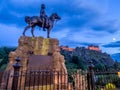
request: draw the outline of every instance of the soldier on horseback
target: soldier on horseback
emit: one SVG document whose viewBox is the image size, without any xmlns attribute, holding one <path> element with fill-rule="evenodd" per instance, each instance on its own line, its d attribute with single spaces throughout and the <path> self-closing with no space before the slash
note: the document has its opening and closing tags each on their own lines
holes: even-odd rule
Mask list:
<svg viewBox="0 0 120 90">
<path fill-rule="evenodd" d="M 25 21 L 28 25 L 24 28 L 23 35 L 24 36 L 25 36 L 25 32 L 30 28 L 31 28 L 31 32 L 33 37 L 34 37 L 34 28 L 37 26 L 42 27 L 45 32 L 45 28 L 47 31 L 47 38 L 50 38 L 49 34 L 50 36 L 50 32 L 53 27 L 55 20 L 60 20 L 61 19 L 59 15 L 56 13 L 52 13 L 48 18 L 45 12 L 45 5 L 43 4 L 41 5 L 40 16 L 35 16 L 29 17 L 31 16 L 25 16 Z"/>
<path fill-rule="evenodd" d="M 48 26 L 48 18 L 45 12 L 45 5 L 43 4 L 42 3 L 40 13 L 40 17 L 42 20 L 42 27 L 45 32 L 45 28 L 43 27 Z"/>
</svg>

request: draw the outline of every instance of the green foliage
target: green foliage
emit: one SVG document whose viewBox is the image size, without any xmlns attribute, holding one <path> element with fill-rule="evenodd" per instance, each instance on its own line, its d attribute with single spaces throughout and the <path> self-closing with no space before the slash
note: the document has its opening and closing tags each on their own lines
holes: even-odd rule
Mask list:
<svg viewBox="0 0 120 90">
<path fill-rule="evenodd" d="M 107 74 L 105 75 L 97 75 L 96 78 L 96 85 L 99 86 L 104 86 L 108 84 L 109 83 L 114 83 L 112 84 L 116 85 L 117 88 L 120 88 L 120 77 L 119 79 L 118 75 L 112 74 Z"/>
<path fill-rule="evenodd" d="M 78 56 L 72 56 L 72 62 L 75 64 L 79 65 L 79 60 Z"/>
<path fill-rule="evenodd" d="M 77 65 L 77 69 L 82 69 L 83 70 L 87 69 L 87 67 L 83 59 L 78 57 L 79 56 L 72 56 L 72 63 L 76 64 Z"/>
<path fill-rule="evenodd" d="M 120 79 L 117 75 L 114 80 L 113 79 L 113 83 L 117 86 L 115 87 L 120 88 Z"/>
<path fill-rule="evenodd" d="M 7 65 L 8 64 L 3 64 L 0 69 L 0 70 L 4 71 L 2 70 L 6 70 L 5 69 Z"/>
<path fill-rule="evenodd" d="M 116 70 L 120 70 L 120 62 L 119 62 L 116 60 L 113 66 L 114 69 Z"/>
<path fill-rule="evenodd" d="M 100 64 L 96 64 L 94 67 L 94 70 L 97 70 L 102 71 L 106 69 L 105 65 L 101 63 L 98 63 Z"/>
<path fill-rule="evenodd" d="M 79 69 L 86 70 L 87 68 L 87 66 L 85 62 L 84 63 L 84 59 L 77 57 L 79 56 L 73 55 L 71 58 L 71 60 L 67 60 L 65 56 L 65 61 L 67 62 L 65 62 L 67 69 Z M 66 55 L 64 54 L 63 54 L 64 56 Z"/>
<path fill-rule="evenodd" d="M 68 69 L 77 69 L 79 67 L 77 65 L 66 60 L 65 62 L 67 70 Z"/>
<path fill-rule="evenodd" d="M 0 47 L 0 69 L 4 70 L 6 67 L 8 63 L 9 54 L 10 52 L 15 50 L 17 48 L 13 47 Z"/>
</svg>

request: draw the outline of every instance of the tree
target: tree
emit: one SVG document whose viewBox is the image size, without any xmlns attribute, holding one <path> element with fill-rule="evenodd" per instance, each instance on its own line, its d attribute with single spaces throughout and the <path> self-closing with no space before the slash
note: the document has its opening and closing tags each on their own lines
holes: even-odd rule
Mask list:
<svg viewBox="0 0 120 90">
<path fill-rule="evenodd" d="M 1 47 L 0 50 L 0 70 L 2 66 L 3 67 L 4 64 L 4 68 L 6 64 L 7 66 L 9 54 L 10 52 L 15 50 L 17 48 L 13 47 Z"/>
<path fill-rule="evenodd" d="M 79 56 L 73 56 L 72 58 L 72 62 L 77 65 L 78 68 L 76 69 L 80 69 L 85 70 L 87 67 L 83 59 L 78 57 Z"/>
<path fill-rule="evenodd" d="M 79 65 L 79 60 L 78 56 L 72 56 L 72 62 L 75 64 Z"/>
<path fill-rule="evenodd" d="M 106 69 L 105 65 L 100 63 L 98 64 L 96 64 L 94 68 L 96 70 L 102 71 Z"/>
</svg>

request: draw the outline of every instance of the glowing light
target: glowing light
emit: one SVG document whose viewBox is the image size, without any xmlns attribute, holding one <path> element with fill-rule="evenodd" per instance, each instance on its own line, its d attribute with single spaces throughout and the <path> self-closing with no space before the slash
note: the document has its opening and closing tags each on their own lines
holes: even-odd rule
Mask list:
<svg viewBox="0 0 120 90">
<path fill-rule="evenodd" d="M 115 39 L 117 38 L 112 38 L 113 41 L 117 40 Z"/>
</svg>

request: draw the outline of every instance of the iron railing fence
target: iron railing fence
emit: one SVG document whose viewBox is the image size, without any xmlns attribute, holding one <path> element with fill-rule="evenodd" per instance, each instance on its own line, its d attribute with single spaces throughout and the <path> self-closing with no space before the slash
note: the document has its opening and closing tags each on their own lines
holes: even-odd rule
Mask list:
<svg viewBox="0 0 120 90">
<path fill-rule="evenodd" d="M 89 70 L 85 71 L 76 69 L 68 69 L 67 71 L 62 69 L 56 70 L 40 70 L 42 69 L 34 70 L 36 69 L 22 70 L 21 67 L 21 66 L 19 58 L 15 60 L 18 61 L 13 65 L 14 69 L 14 70 L 9 71 L 11 70 L 6 71 L 2 74 L 1 75 L 1 79 L 0 90 L 120 90 L 120 78 L 117 70 L 113 70 L 115 71 L 109 69 L 109 70 L 107 69 L 103 71 L 94 70 L 94 66 L 91 61 L 90 63 Z M 20 71 L 21 69 L 22 71 Z"/>
<path fill-rule="evenodd" d="M 2 78 L 4 71 L 0 71 L 0 84 L 1 86 Z"/>
<path fill-rule="evenodd" d="M 28 70 L 24 71 L 19 71 L 19 74 L 10 74 L 10 76 L 8 78 L 7 83 L 8 83 L 6 87 L 5 86 L 4 90 L 87 90 L 87 72 L 80 70 L 69 70 L 70 73 L 67 73 L 61 70 L 61 71 L 44 70 Z"/>
<path fill-rule="evenodd" d="M 94 71 L 94 76 L 95 86 L 96 90 L 102 90 L 100 89 L 105 90 L 120 90 L 120 78 L 118 74 L 119 71 L 113 70 L 105 70 L 107 71 L 103 70 L 105 71 Z"/>
</svg>

